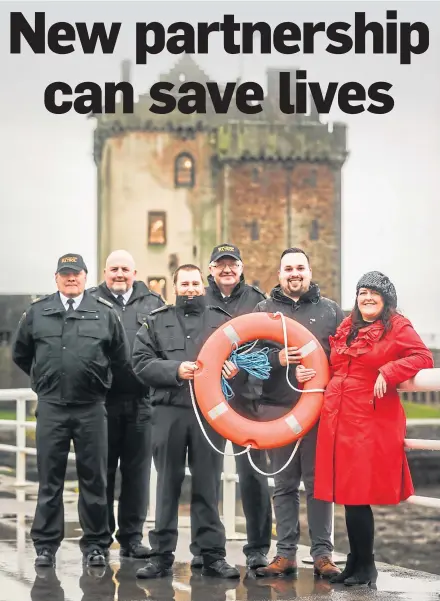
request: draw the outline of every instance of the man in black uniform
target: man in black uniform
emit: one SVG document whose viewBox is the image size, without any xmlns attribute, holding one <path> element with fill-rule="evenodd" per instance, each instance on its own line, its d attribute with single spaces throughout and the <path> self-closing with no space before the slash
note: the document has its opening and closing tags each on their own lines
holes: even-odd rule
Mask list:
<svg viewBox="0 0 440 601">
<path fill-rule="evenodd" d="M 252 569 L 268 565 L 267 554 L 271 546 L 272 523 L 271 497 L 267 479 L 253 469 L 246 454 L 235 457 L 244 514 L 246 519 L 247 543 L 243 548 L 247 566 Z M 207 303 L 226 309 L 234 318 L 252 312 L 258 303 L 267 298 L 257 287 L 246 284 L 243 272 L 243 263 L 239 249 L 234 245 L 225 243 L 214 248 L 211 255 L 209 267 L 208 286 L 206 293 Z M 240 386 L 234 386 L 235 396 L 228 402 L 232 408 L 245 417 L 252 419 L 256 418 L 254 403 L 240 393 Z M 255 464 L 263 471 L 267 471 L 266 452 L 253 449 L 251 455 Z M 198 552 L 197 544 L 193 541 L 191 548 L 194 557 L 191 563 L 193 567 L 201 566 L 201 558 Z M 243 448 L 234 444 L 234 453 L 241 452 Z M 226 441 L 223 440 L 223 449 Z"/>
<path fill-rule="evenodd" d="M 332 559 L 333 545 L 331 541 L 332 519 L 332 504 L 314 499 L 314 476 L 316 443 L 318 423 L 302 439 L 297 452 L 288 467 L 274 476 L 275 484 L 273 498 L 277 531 L 277 554 L 269 566 L 257 569 L 256 576 L 273 577 L 297 572 L 296 552 L 300 534 L 299 521 L 299 488 L 302 477 L 305 486 L 307 501 L 307 513 L 315 575 L 330 577 L 341 572 Z M 322 296 L 318 286 L 312 279 L 312 271 L 308 256 L 301 248 L 288 248 L 281 254 L 278 285 L 272 291 L 270 297 L 258 304 L 255 311 L 274 313 L 280 312 L 304 326 L 315 336 L 329 358 L 330 352 L 329 336 L 333 336 L 344 317 L 343 312 L 336 302 Z M 300 365 L 301 349 L 289 347 L 286 352 L 283 345 L 268 342 L 273 349 L 269 356 L 272 369 L 269 379 L 264 380 L 258 413 L 261 420 L 266 421 L 277 419 L 288 413 L 299 400 L 300 394 L 292 389 L 286 381 L 285 372 L 288 364 L 295 366 L 290 371 L 290 382 L 299 390 L 298 378 L 303 382 L 301 371 L 308 377 L 313 370 L 309 370 Z M 291 454 L 295 443 L 270 450 L 273 471 L 277 472 L 284 466 Z"/>
<path fill-rule="evenodd" d="M 118 511 L 118 530 L 115 535 L 120 545 L 120 555 L 124 557 L 143 558 L 148 557 L 150 549 L 142 545 L 143 527 L 146 517 L 149 495 L 149 486 L 151 462 L 151 436 L 150 413 L 147 387 L 131 372 L 129 377 L 121 381 L 115 379 L 107 397 L 108 427 L 108 459 L 107 492 L 110 531 L 112 535 L 115 531 L 114 501 L 116 470 L 120 461 L 121 483 Z M 148 289 L 142 281 L 136 281 L 136 272 L 134 258 L 126 251 L 120 250 L 112 252 L 107 259 L 104 273 L 105 281 L 89 291 L 95 296 L 105 298 L 113 304 L 124 326 L 131 348 L 137 332 L 151 311 L 164 305 L 162 297 Z"/>
<path fill-rule="evenodd" d="M 150 578 L 165 576 L 170 574 L 177 542 L 178 508 L 182 484 L 185 474 L 185 463 L 187 451 L 192 478 L 191 516 L 198 515 L 196 538 L 204 561 L 203 574 L 225 578 L 239 578 L 239 571 L 225 562 L 225 530 L 219 516 L 218 495 L 221 456 L 213 450 L 204 437 L 192 408 L 189 381 L 194 379 L 194 372 L 197 368 L 196 359 L 204 343 L 217 327 L 230 320 L 230 316 L 221 309 L 206 304 L 202 275 L 198 267 L 191 265 L 182 265 L 174 274 L 176 306 L 165 306 L 152 312 L 136 337 L 133 355 L 133 367 L 136 374 L 145 384 L 150 386 L 150 400 L 153 406 L 152 417 L 152 433 L 153 455 L 158 475 L 155 529 L 149 533 L 153 554 L 146 566 L 137 572 L 137 577 Z M 203 420 L 209 439 L 219 448 L 222 438 Z M 223 368 L 223 375 L 229 379 L 235 376 L 237 371 L 233 363 L 226 361 Z"/>
<path fill-rule="evenodd" d="M 70 253 L 60 258 L 55 276 L 58 292 L 36 300 L 21 318 L 13 345 L 13 360 L 31 379 L 32 388 L 38 396 L 36 440 L 39 487 L 37 506 L 31 534 L 37 554 L 35 566 L 54 566 L 56 552 L 64 537 L 64 512 L 62 494 L 71 439 L 74 444 L 79 485 L 78 517 L 84 534 L 79 543 L 83 555 L 89 565 L 104 565 L 109 536 L 106 491 L 107 457 L 107 430 L 105 400 L 113 376 L 124 377 L 130 370 L 130 353 L 128 341 L 119 318 L 108 301 L 101 298 L 96 299 L 85 291 L 87 269 L 80 255 Z"/>
</svg>

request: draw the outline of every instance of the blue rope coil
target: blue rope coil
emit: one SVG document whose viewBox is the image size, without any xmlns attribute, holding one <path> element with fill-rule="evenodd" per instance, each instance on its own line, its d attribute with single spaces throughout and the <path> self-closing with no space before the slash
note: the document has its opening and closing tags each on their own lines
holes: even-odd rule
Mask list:
<svg viewBox="0 0 440 601">
<path fill-rule="evenodd" d="M 267 347 L 254 352 L 244 352 L 245 349 L 255 345 L 255 343 L 249 343 L 234 350 L 228 358 L 236 367 L 247 372 L 251 375 L 263 380 L 268 379 L 270 375 L 271 368 L 268 357 L 269 348 Z M 228 401 L 235 396 L 228 380 L 222 375 L 221 379 L 222 391 L 227 401 Z"/>
</svg>

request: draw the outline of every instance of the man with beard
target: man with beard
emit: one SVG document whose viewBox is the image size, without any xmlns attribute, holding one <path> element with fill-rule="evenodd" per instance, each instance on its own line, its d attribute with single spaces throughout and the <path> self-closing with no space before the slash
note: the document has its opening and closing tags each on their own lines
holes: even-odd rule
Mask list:
<svg viewBox="0 0 440 601">
<path fill-rule="evenodd" d="M 331 541 L 332 519 L 332 504 L 314 499 L 314 469 L 318 423 L 302 439 L 294 459 L 284 470 L 274 476 L 275 485 L 273 499 L 277 531 L 277 554 L 269 566 L 256 569 L 256 576 L 273 577 L 297 572 L 296 552 L 300 534 L 299 523 L 299 485 L 302 477 L 306 491 L 308 523 L 311 540 L 311 554 L 314 561 L 315 574 L 328 578 L 341 572 L 332 560 L 333 545 Z M 321 296 L 318 285 L 312 281 L 312 271 L 308 256 L 301 248 L 289 248 L 282 253 L 279 273 L 279 285 L 272 290 L 270 298 L 259 303 L 255 311 L 275 313 L 280 312 L 303 325 L 318 339 L 328 357 L 330 353 L 329 337 L 333 335 L 344 317 L 341 308 L 333 301 Z M 302 356 L 298 347 L 289 347 L 286 352 L 282 345 L 267 344 L 274 347 L 270 354 L 271 374 L 268 380 L 263 381 L 263 388 L 258 411 L 261 420 L 266 421 L 277 419 L 289 412 L 299 399 L 300 394 L 291 389 L 286 380 L 284 373 L 288 365 L 298 365 Z M 271 471 L 276 472 L 282 468 L 290 457 L 294 447 L 294 443 L 270 451 Z M 307 375 L 314 375 L 314 371 L 299 365 L 295 371 L 296 377 L 301 378 L 300 372 Z M 289 378 L 295 388 L 299 387 L 298 381 L 292 372 Z"/>
<path fill-rule="evenodd" d="M 158 473 L 155 527 L 149 534 L 153 554 L 146 566 L 136 572 L 139 578 L 163 577 L 171 574 L 178 534 L 178 510 L 182 484 L 185 476 L 186 454 L 191 474 L 191 522 L 197 515 L 197 530 L 194 534 L 199 545 L 203 559 L 203 575 L 225 578 L 239 578 L 239 571 L 225 561 L 225 529 L 220 519 L 218 507 L 218 491 L 220 475 L 219 462 L 221 457 L 209 444 L 202 432 L 193 409 L 189 383 L 194 379 L 194 373 L 197 369 L 196 359 L 204 343 L 215 330 L 231 318 L 223 309 L 207 305 L 202 275 L 198 267 L 190 264 L 178 267 L 173 277 L 176 305 L 168 305 L 152 312 L 136 337 L 133 354 L 133 367 L 136 374 L 150 390 L 150 398 L 152 405 L 152 438 L 154 462 Z M 208 437 L 218 447 L 221 443 L 221 436 L 215 432 L 201 416 Z M 232 379 L 238 371 L 231 362 L 225 361 L 222 372 L 227 379 Z"/>
<path fill-rule="evenodd" d="M 271 498 L 267 478 L 254 470 L 250 463 L 246 454 L 235 456 L 242 503 L 246 521 L 247 543 L 243 548 L 248 568 L 253 569 L 268 565 L 267 554 L 270 548 L 272 531 L 272 517 Z M 206 289 L 206 297 L 209 304 L 219 306 L 235 317 L 251 313 L 259 302 L 267 298 L 257 287 L 246 284 L 243 272 L 243 263 L 239 249 L 231 244 L 225 243 L 217 246 L 213 249 L 210 260 L 208 281 L 209 285 Z M 238 381 L 234 387 L 234 396 L 230 401 L 230 407 L 248 419 L 256 419 L 254 400 L 245 398 L 246 390 Z M 250 451 L 254 462 L 262 471 L 267 471 L 266 452 L 254 449 Z M 194 556 L 191 563 L 191 567 L 201 567 L 202 562 L 196 540 L 193 540 L 190 549 Z M 233 444 L 235 454 L 244 450 L 241 446 Z M 226 442 L 223 438 L 223 450 Z"/>
<path fill-rule="evenodd" d="M 123 380 L 115 379 L 107 397 L 108 429 L 108 472 L 107 495 L 110 533 L 119 541 L 121 557 L 145 558 L 149 556 L 150 549 L 142 545 L 143 527 L 146 517 L 148 503 L 151 460 L 151 436 L 150 413 L 147 387 L 142 384 L 131 371 L 128 377 Z M 151 311 L 165 305 L 159 295 L 149 290 L 143 282 L 135 279 L 137 274 L 133 257 L 127 251 L 119 250 L 111 253 L 107 259 L 104 273 L 105 281 L 91 291 L 94 296 L 102 297 L 111 302 L 118 313 L 127 335 L 131 349 L 137 332 Z M 121 485 L 118 509 L 118 529 L 115 534 L 114 498 L 115 494 L 115 481 L 118 461 L 120 465 Z"/>
</svg>

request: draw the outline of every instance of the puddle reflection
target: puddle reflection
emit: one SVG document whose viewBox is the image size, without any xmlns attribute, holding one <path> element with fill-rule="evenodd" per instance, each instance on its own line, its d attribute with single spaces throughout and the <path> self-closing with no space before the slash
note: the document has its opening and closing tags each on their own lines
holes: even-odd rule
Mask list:
<svg viewBox="0 0 440 601">
<path fill-rule="evenodd" d="M 74 521 L 66 521 L 66 538 L 57 555 L 57 568 L 34 568 L 35 553 L 29 535 L 29 527 L 32 520 L 24 509 L 13 513 L 3 512 L 0 518 L 0 599 L 12 599 L 7 590 L 21 586 L 24 594 L 20 596 L 20 601 L 86 601 L 236 601 L 287 601 L 311 598 L 322 601 L 331 600 L 351 601 L 368 599 L 409 601 L 417 597 L 417 601 L 440 600 L 440 578 L 436 576 L 421 575 L 397 569 L 388 568 L 380 572 L 376 591 L 366 588 L 354 590 L 340 585 L 331 585 L 328 581 L 314 577 L 311 568 L 300 568 L 298 577 L 267 579 L 256 578 L 253 572 L 240 568 L 240 580 L 222 580 L 203 576 L 199 570 L 191 570 L 189 563 L 175 562 L 173 576 L 166 578 L 143 580 L 135 578 L 137 570 L 145 565 L 145 560 L 120 559 L 118 547 L 111 550 L 110 564 L 102 568 L 91 568 L 83 565 L 77 541 L 79 524 Z M 187 558 L 182 551 L 179 558 Z"/>
</svg>

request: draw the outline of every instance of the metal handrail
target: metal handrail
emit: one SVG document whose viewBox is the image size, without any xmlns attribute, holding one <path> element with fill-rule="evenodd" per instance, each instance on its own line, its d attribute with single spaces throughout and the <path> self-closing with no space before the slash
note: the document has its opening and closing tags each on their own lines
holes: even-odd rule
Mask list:
<svg viewBox="0 0 440 601">
<path fill-rule="evenodd" d="M 36 448 L 26 447 L 26 429 L 35 430 L 37 422 L 26 420 L 26 401 L 36 401 L 38 396 L 30 389 L 0 389 L 0 401 L 16 401 L 16 420 L 0 420 L 0 427 L 14 426 L 16 430 L 16 445 L 0 444 L 0 450 L 16 453 L 16 479 L 15 486 L 20 489 L 27 486 L 31 483 L 26 482 L 26 455 L 37 455 Z M 230 456 L 225 456 L 222 476 L 223 482 L 223 519 L 228 540 L 243 538 L 243 535 L 236 532 L 236 505 L 235 501 L 238 478 L 235 465 L 235 459 Z M 423 370 L 414 378 L 403 383 L 398 387 L 398 391 L 440 391 L 440 369 Z M 431 450 L 440 450 L 440 440 L 410 439 L 405 439 L 405 445 L 406 449 Z M 156 502 L 157 473 L 152 462 L 150 482 L 150 497 L 148 521 L 154 521 Z M 413 495 L 406 501 L 410 503 L 430 507 L 440 508 L 440 498 Z M 416 425 L 431 425 L 440 424 L 440 419 L 428 418 L 426 419 L 409 419 L 406 423 Z M 75 459 L 75 453 L 69 452 L 68 459 Z M 273 478 L 268 478 L 268 484 L 273 487 L 274 483 Z M 187 467 L 186 475 L 191 475 Z"/>
</svg>

